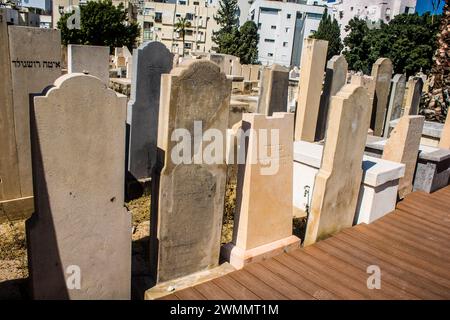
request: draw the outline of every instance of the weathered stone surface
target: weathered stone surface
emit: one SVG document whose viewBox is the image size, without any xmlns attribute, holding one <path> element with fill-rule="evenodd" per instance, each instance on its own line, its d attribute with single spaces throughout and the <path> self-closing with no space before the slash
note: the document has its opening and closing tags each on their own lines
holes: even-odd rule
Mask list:
<svg viewBox="0 0 450 320">
<path fill-rule="evenodd" d="M 397 74 L 392 78 L 391 90 L 388 109 L 385 123 L 384 127 L 383 136 L 387 138 L 390 130 L 389 129 L 390 121 L 400 118 L 402 114 L 402 109 L 405 92 L 406 86 L 406 75 L 402 74 Z"/>
<path fill-rule="evenodd" d="M 262 74 L 260 93 L 258 104 L 258 113 L 270 116 L 275 112 L 286 112 L 287 110 L 288 89 L 289 83 L 289 74 L 288 69 L 274 63 L 271 67 L 263 69 Z"/>
<path fill-rule="evenodd" d="M 412 191 L 414 174 L 419 150 L 421 136 L 424 123 L 424 116 L 406 116 L 408 115 L 402 117 L 395 128 L 392 132 L 384 148 L 382 159 L 402 163 L 406 165 L 405 172 L 405 176 L 399 181 L 399 198 L 402 199 Z"/>
<path fill-rule="evenodd" d="M 423 86 L 424 85 L 423 80 L 419 77 L 414 77 L 410 79 L 409 79 L 407 84 L 408 90 L 407 90 L 405 106 L 404 115 L 417 115 L 419 111 L 420 100 L 421 98 Z"/>
<path fill-rule="evenodd" d="M 236 76 L 241 76 L 242 74 L 242 69 L 241 65 L 239 61 L 239 59 L 236 59 L 232 61 L 231 68 L 231 75 Z"/>
<path fill-rule="evenodd" d="M 248 145 L 245 164 L 239 164 L 237 186 L 237 199 L 233 239 L 232 243 L 225 248 L 222 253 L 234 267 L 240 268 L 247 263 L 256 261 L 271 254 L 282 252 L 285 247 L 291 248 L 300 245 L 300 240 L 292 234 L 292 222 L 293 206 L 292 193 L 293 161 L 293 146 L 292 142 L 294 115 L 290 113 L 274 113 L 271 118 L 261 114 L 243 114 L 242 129 L 244 133 L 251 129 L 248 138 L 240 136 L 237 140 L 241 142 L 246 139 L 245 144 Z M 264 145 L 260 144 L 261 139 L 266 139 Z M 273 138 L 278 134 L 278 140 Z"/>
<path fill-rule="evenodd" d="M 354 218 L 362 176 L 361 166 L 370 118 L 370 111 L 369 98 L 367 92 L 364 88 L 354 85 L 345 85 L 331 100 L 327 133 L 321 167 L 315 181 L 311 206 L 311 211 L 308 219 L 304 245 L 310 245 L 343 229 L 351 226 Z"/>
<path fill-rule="evenodd" d="M 162 74 L 169 73 L 172 68 L 173 59 L 172 55 L 165 45 L 157 41 L 146 43 L 134 50 L 135 60 L 131 90 L 131 95 L 128 107 L 127 123 L 129 127 L 128 170 L 137 179 L 150 178 L 152 169 L 156 162 L 159 108 L 161 89 L 161 78 Z"/>
<path fill-rule="evenodd" d="M 337 94 L 338 92 L 346 83 L 348 69 L 348 65 L 344 55 L 339 56 L 335 56 L 330 59 L 327 64 L 326 71 L 325 80 L 322 93 L 320 100 L 319 112 L 317 121 L 315 141 L 323 140 L 325 136 L 329 105 L 331 97 Z"/>
<path fill-rule="evenodd" d="M 450 149 L 450 111 L 447 115 L 447 117 L 441 133 L 441 139 L 440 137 L 439 147 L 445 149 Z"/>
<path fill-rule="evenodd" d="M 244 80 L 249 81 L 250 81 L 251 69 L 251 65 L 241 65 L 241 74 L 244 78 Z"/>
<path fill-rule="evenodd" d="M 450 174 L 450 150 L 438 149 L 431 152 L 420 152 L 414 177 L 413 191 L 418 191 L 418 190 L 430 193 L 445 187 L 449 184 Z"/>
<path fill-rule="evenodd" d="M 30 125 L 29 108 L 30 94 L 40 92 L 46 87 L 52 84 L 61 74 L 61 43 L 59 30 L 53 30 L 30 27 L 7 26 L 4 16 L 0 15 L 3 22 L 0 22 L 0 68 L 1 72 L 0 99 L 0 133 L 1 137 L 0 150 L 0 202 L 18 199 L 25 199 L 24 206 L 20 208 L 15 206 L 21 214 L 18 218 L 23 214 L 27 215 L 31 214 L 28 198 L 33 195 L 30 141 Z M 10 212 L 6 212 L 11 220 L 15 219 L 14 214 Z"/>
<path fill-rule="evenodd" d="M 392 63 L 390 59 L 386 58 L 380 58 L 373 64 L 371 76 L 374 78 L 375 84 L 375 91 L 373 109 L 372 108 L 371 127 L 374 131 L 374 135 L 379 136 L 383 135 L 384 123 L 385 119 L 387 110 L 389 93 L 393 69 Z"/>
<path fill-rule="evenodd" d="M 260 66 L 258 65 L 251 65 L 250 68 L 250 81 L 258 81 L 260 78 Z"/>
<path fill-rule="evenodd" d="M 97 77 L 106 84 L 109 84 L 109 62 L 110 58 L 109 53 L 109 47 L 105 46 L 98 46 L 78 45 L 68 44 L 68 73 L 86 73 Z"/>
<path fill-rule="evenodd" d="M 304 41 L 301 62 L 299 86 L 295 124 L 295 140 L 301 140 L 311 142 L 315 140 L 316 125 L 318 117 L 321 93 L 328 45 L 327 41 L 308 38 L 307 37 Z"/>
<path fill-rule="evenodd" d="M 97 78 L 89 75 L 71 74 L 58 78 L 53 87 L 40 96 L 35 98 L 32 117 L 33 175 L 36 213 L 26 223 L 32 293 L 35 299 L 129 299 L 131 287 L 131 217 L 124 207 L 124 181 L 123 168 L 125 164 L 125 139 L 126 97 L 118 95 Z M 76 284 L 77 267 L 81 277 L 80 289 L 74 289 L 69 285 Z"/>
<path fill-rule="evenodd" d="M 151 259 L 152 273 L 157 283 L 170 280 L 216 266 L 219 261 L 220 241 L 227 168 L 225 161 L 225 152 L 220 153 L 218 164 L 207 164 L 199 159 L 211 143 L 194 144 L 194 139 L 201 139 L 201 133 L 194 129 L 194 121 L 200 122 L 205 130 L 211 128 L 216 129 L 225 137 L 228 123 L 229 105 L 231 90 L 231 83 L 215 64 L 206 60 L 196 60 L 185 62 L 162 77 L 163 87 L 160 109 L 158 144 L 158 160 L 153 177 L 151 230 Z M 186 160 L 181 163 L 174 162 L 173 154 L 179 155 L 179 146 L 177 141 L 172 141 L 172 135 L 176 129 L 184 129 L 184 133 L 194 138 L 189 140 L 185 138 L 189 147 L 194 149 L 193 154 L 184 156 Z M 225 142 L 218 142 L 225 151 Z"/>
</svg>

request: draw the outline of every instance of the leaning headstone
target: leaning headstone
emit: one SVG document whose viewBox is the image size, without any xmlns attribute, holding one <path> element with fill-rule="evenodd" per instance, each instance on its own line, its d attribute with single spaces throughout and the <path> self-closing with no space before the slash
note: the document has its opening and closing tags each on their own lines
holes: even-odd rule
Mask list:
<svg viewBox="0 0 450 320">
<path fill-rule="evenodd" d="M 419 107 L 424 83 L 421 77 L 413 77 L 408 80 L 405 106 L 404 115 L 417 115 L 419 111 Z"/>
<path fill-rule="evenodd" d="M 420 141 L 424 123 L 424 116 L 412 116 L 404 115 L 400 120 L 392 132 L 384 148 L 382 159 L 388 160 L 405 164 L 406 168 L 404 177 L 400 179 L 398 194 L 400 199 L 402 199 L 413 190 L 413 180 L 419 151 Z"/>
<path fill-rule="evenodd" d="M 397 74 L 392 78 L 391 90 L 388 109 L 385 122 L 383 134 L 384 137 L 387 138 L 389 134 L 390 121 L 400 118 L 402 114 L 402 109 L 405 92 L 406 86 L 406 75 L 402 74 Z"/>
<path fill-rule="evenodd" d="M 196 272 L 217 266 L 219 261 L 220 241 L 227 168 L 225 161 L 225 141 L 228 119 L 231 90 L 231 82 L 215 63 L 205 60 L 193 60 L 185 62 L 162 77 L 162 95 L 160 109 L 158 140 L 158 160 L 152 179 L 151 252 L 151 270 L 154 280 L 158 283 L 189 275 Z M 214 129 L 208 133 L 221 135 L 221 137 L 214 136 L 214 142 L 202 142 L 202 129 Z"/>
<path fill-rule="evenodd" d="M 53 87 L 44 92 L 43 96 L 35 97 L 32 117 L 33 173 L 36 213 L 26 222 L 30 277 L 33 299 L 129 299 L 131 286 L 131 217 L 124 206 L 124 181 L 123 168 L 125 164 L 124 150 L 125 146 L 126 97 L 117 94 L 96 77 L 80 74 L 67 74 L 56 80 Z"/>
<path fill-rule="evenodd" d="M 295 125 L 295 140 L 301 140 L 311 142 L 315 141 L 316 126 L 318 117 L 321 94 L 328 46 L 328 41 L 306 38 L 304 41 L 301 62 L 299 86 Z"/>
<path fill-rule="evenodd" d="M 293 113 L 274 113 L 271 117 L 261 114 L 247 114 L 243 115 L 241 134 L 237 136 L 240 146 L 248 145 L 245 157 L 245 163 L 239 165 L 237 183 L 237 201 L 232 243 L 227 244 L 222 251 L 222 256 L 236 268 L 241 268 L 246 264 L 260 260 L 300 246 L 300 239 L 292 235 L 293 196 L 292 190 L 293 180 L 293 145 L 292 141 L 294 117 Z M 264 140 L 264 145 L 259 141 Z"/>
<path fill-rule="evenodd" d="M 364 88 L 353 85 L 346 85 L 331 99 L 327 138 L 325 142 L 321 166 L 315 180 L 310 213 L 308 219 L 304 243 L 305 247 L 338 232 L 344 228 L 352 226 L 356 210 L 363 170 L 361 166 L 370 118 L 370 111 L 369 98 L 367 92 Z"/>
<path fill-rule="evenodd" d="M 448 112 L 446 120 L 442 131 L 441 134 L 439 145 L 440 148 L 446 149 L 450 149 L 450 112 Z"/>
<path fill-rule="evenodd" d="M 2 78 L 0 80 L 0 111 L 1 115 L 0 124 L 1 141 L 0 146 L 0 213 L 8 215 L 9 219 L 14 220 L 16 216 L 20 218 L 27 218 L 33 211 L 33 193 L 31 159 L 29 102 L 31 94 L 40 92 L 55 81 L 61 74 L 61 44 L 60 31 L 30 27 L 7 26 L 4 16 L 0 14 L 3 22 L 0 22 L 1 45 L 0 54 L 0 66 Z"/>
<path fill-rule="evenodd" d="M 315 141 L 323 140 L 325 136 L 328 113 L 329 105 L 331 97 L 337 94 L 337 93 L 346 83 L 348 67 L 347 61 L 343 55 L 333 57 L 327 63 L 325 79 L 322 94 L 320 100 L 319 112 L 317 121 Z"/>
<path fill-rule="evenodd" d="M 98 46 L 78 45 L 68 44 L 68 73 L 83 73 L 92 75 L 102 80 L 105 84 L 109 84 L 109 47 L 105 46 Z"/>
<path fill-rule="evenodd" d="M 172 68 L 173 59 L 172 55 L 165 45 L 157 41 L 145 43 L 134 51 L 135 59 L 130 100 L 128 106 L 127 124 L 129 125 L 128 169 L 136 179 L 143 179 L 150 178 L 152 169 L 156 162 L 156 157 L 158 126 L 159 110 L 161 90 L 161 78 L 162 74 L 169 73 Z"/>
<path fill-rule="evenodd" d="M 262 73 L 260 93 L 258 104 L 258 110 L 257 112 L 265 115 L 270 116 L 275 112 L 287 112 L 287 104 L 289 81 L 289 73 L 288 69 L 277 64 L 273 64 L 271 67 L 263 69 Z"/>
<path fill-rule="evenodd" d="M 383 133 L 384 123 L 386 116 L 390 88 L 393 69 L 392 63 L 390 59 L 386 58 L 379 58 L 374 64 L 372 68 L 372 72 L 371 76 L 374 78 L 375 84 L 375 92 L 374 101 L 372 112 L 371 123 L 371 127 L 374 131 L 374 136 L 381 136 Z"/>
</svg>

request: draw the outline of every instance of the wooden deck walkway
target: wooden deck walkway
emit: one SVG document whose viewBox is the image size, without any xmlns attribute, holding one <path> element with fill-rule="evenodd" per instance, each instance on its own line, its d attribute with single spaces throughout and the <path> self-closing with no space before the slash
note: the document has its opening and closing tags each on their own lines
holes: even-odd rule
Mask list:
<svg viewBox="0 0 450 320">
<path fill-rule="evenodd" d="M 288 299 L 450 299 L 450 186 L 431 194 L 416 191 L 399 203 L 395 211 L 369 225 L 360 225 L 347 229 L 332 237 L 308 247 L 277 256 L 260 263 L 250 264 L 244 268 L 217 279 L 177 292 L 163 299 Z M 367 285 L 368 274 L 367 267 L 371 265 L 378 265 L 381 270 L 381 289 L 368 290 Z"/>
</svg>

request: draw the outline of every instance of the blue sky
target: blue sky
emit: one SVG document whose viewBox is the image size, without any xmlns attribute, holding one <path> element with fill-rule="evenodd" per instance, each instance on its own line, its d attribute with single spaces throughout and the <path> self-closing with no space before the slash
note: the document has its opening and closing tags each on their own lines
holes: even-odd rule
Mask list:
<svg viewBox="0 0 450 320">
<path fill-rule="evenodd" d="M 428 11 L 432 12 L 432 1 L 430 0 L 417 0 L 416 9 L 416 13 L 417 11 L 420 15 L 421 14 Z M 441 0 L 441 2 L 439 10 L 438 9 L 437 13 L 441 13 L 442 11 L 442 7 L 444 6 L 445 2 L 445 0 Z"/>
</svg>

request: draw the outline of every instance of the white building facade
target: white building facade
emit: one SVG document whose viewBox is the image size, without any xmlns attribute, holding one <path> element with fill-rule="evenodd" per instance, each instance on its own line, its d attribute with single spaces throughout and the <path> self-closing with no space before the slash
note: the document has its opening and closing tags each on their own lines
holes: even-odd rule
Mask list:
<svg viewBox="0 0 450 320">
<path fill-rule="evenodd" d="M 259 61 L 264 65 L 270 65 L 274 63 L 286 66 L 299 66 L 302 52 L 303 40 L 311 35 L 318 27 L 326 6 L 326 1 L 297 1 L 300 3 L 262 0 L 257 0 L 251 5 L 249 13 L 248 20 L 253 20 L 258 27 L 259 32 L 258 55 Z"/>
<path fill-rule="evenodd" d="M 347 36 L 347 32 L 345 32 L 345 27 L 352 18 L 357 17 L 366 21 L 375 28 L 380 21 L 387 23 L 393 19 L 397 15 L 405 13 L 411 14 L 415 12 L 417 0 L 337 0 L 334 2 L 328 2 L 329 9 L 329 13 L 337 20 L 340 25 L 342 39 Z"/>
</svg>

